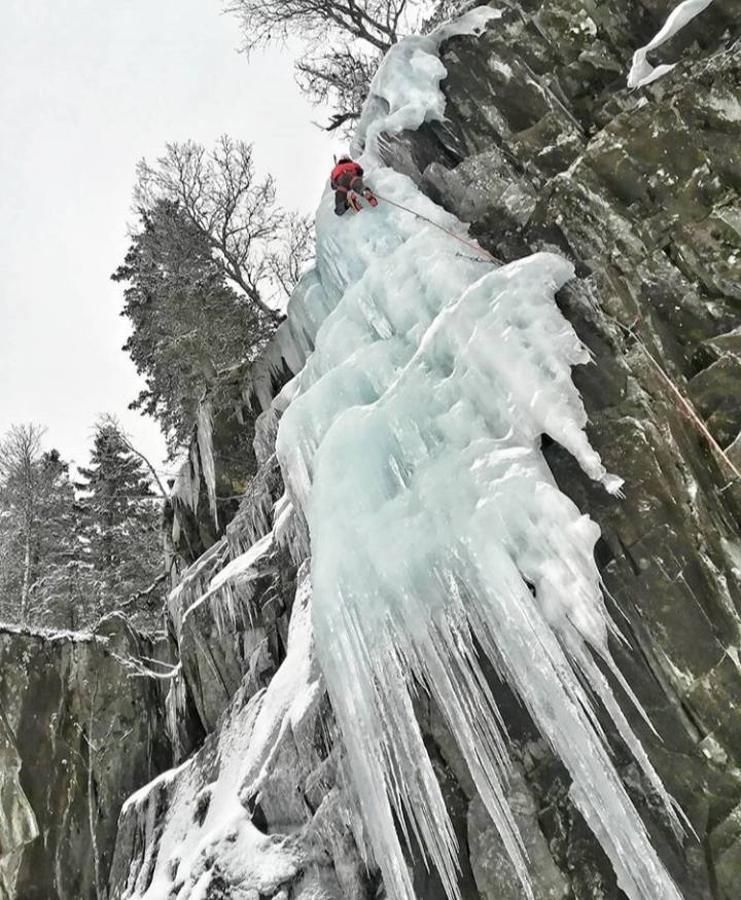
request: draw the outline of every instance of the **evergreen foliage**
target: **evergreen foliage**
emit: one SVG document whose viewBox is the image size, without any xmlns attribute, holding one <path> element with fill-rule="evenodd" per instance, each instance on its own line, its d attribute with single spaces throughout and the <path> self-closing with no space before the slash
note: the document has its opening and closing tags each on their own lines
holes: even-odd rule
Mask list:
<svg viewBox="0 0 741 900">
<path fill-rule="evenodd" d="M 208 240 L 180 209 L 176 202 L 160 199 L 149 209 L 140 210 L 140 228 L 134 235 L 123 265 L 113 275 L 114 280 L 127 283 L 122 314 L 132 323 L 132 332 L 124 347 L 147 384 L 130 407 L 142 410 L 160 422 L 172 454 L 188 442 L 195 422 L 198 403 L 207 389 L 214 386 L 221 371 L 258 353 L 273 330 L 273 325 L 257 307 L 246 302 L 226 283 L 222 268 L 213 258 Z"/>
<path fill-rule="evenodd" d="M 0 621 L 30 627 L 79 630 L 93 626 L 100 616 L 119 608 L 150 625 L 162 594 L 155 589 L 163 579 L 164 561 L 160 535 L 161 501 L 153 492 L 144 465 L 114 421 L 105 419 L 97 427 L 89 467 L 78 469 L 83 480 L 76 484 L 70 477 L 69 466 L 56 450 L 42 450 L 43 429 L 35 425 L 13 426 L 0 444 Z"/>
<path fill-rule="evenodd" d="M 134 595 L 146 590 L 163 568 L 163 556 L 159 533 L 162 506 L 153 491 L 143 461 L 132 452 L 126 439 L 114 421 L 109 419 L 101 421 L 96 428 L 89 467 L 79 467 L 81 480 L 75 484 L 80 493 L 81 537 L 85 546 L 85 558 L 90 570 L 101 611 L 107 611 Z"/>
</svg>

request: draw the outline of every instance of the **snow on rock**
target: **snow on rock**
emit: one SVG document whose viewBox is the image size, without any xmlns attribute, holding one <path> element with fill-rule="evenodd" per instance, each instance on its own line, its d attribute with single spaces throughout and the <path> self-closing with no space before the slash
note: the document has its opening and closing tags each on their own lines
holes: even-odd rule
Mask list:
<svg viewBox="0 0 741 900">
<path fill-rule="evenodd" d="M 657 49 L 685 27 L 688 23 L 711 4 L 714 0 L 683 0 L 670 14 L 663 26 L 649 43 L 635 52 L 633 58 L 627 82 L 629 87 L 636 88 L 644 86 L 662 77 L 674 68 L 676 64 L 664 64 L 654 67 L 647 61 L 647 54 L 651 51 Z"/>
<path fill-rule="evenodd" d="M 246 552 L 232 560 L 213 577 L 206 592 L 201 595 L 185 612 L 184 620 L 205 602 L 211 602 L 214 618 L 219 632 L 223 637 L 235 629 L 237 618 L 249 613 L 249 602 L 252 596 L 252 583 L 261 575 L 257 567 L 261 559 L 272 550 L 274 543 L 273 533 L 271 531 Z"/>
<path fill-rule="evenodd" d="M 609 654 L 607 636 L 616 630 L 604 607 L 593 551 L 600 529 L 559 491 L 540 452 L 541 435 L 548 434 L 573 454 L 586 474 L 617 494 L 621 479 L 607 473 L 585 434 L 586 414 L 569 372 L 590 359 L 554 301 L 555 292 L 574 275 L 570 262 L 544 252 L 497 269 L 439 229 L 386 202 L 385 197 L 463 236 L 466 227 L 420 193 L 411 180 L 381 165 L 379 150 L 384 135 L 444 116 L 439 43 L 456 32 L 449 28 L 428 37 L 406 39 L 390 51 L 377 75 L 357 134 L 368 181 L 383 199 L 379 208 L 337 220 L 328 191 L 317 214 L 317 267 L 312 277 L 315 311 L 327 311 L 324 320 L 290 327 L 315 334 L 305 367 L 275 401 L 283 412 L 276 446 L 291 502 L 305 517 L 310 528 L 316 645 L 347 750 L 354 788 L 389 895 L 399 900 L 415 897 L 395 825 L 414 837 L 440 874 L 449 898 L 458 898 L 454 832 L 414 714 L 412 698 L 420 685 L 433 696 L 459 744 L 481 796 L 507 848 L 528 896 L 532 896 L 525 852 L 506 798 L 507 736 L 476 654 L 479 646 L 522 701 L 573 779 L 572 797 L 612 861 L 621 887 L 634 900 L 679 898 L 615 770 L 594 709 L 598 697 L 678 827 L 674 808 L 594 658 L 599 658 L 626 687 Z M 497 13 L 489 9 L 463 17 L 462 30 L 480 28 Z M 306 307 L 296 306 L 294 316 L 307 317 Z"/>
<path fill-rule="evenodd" d="M 167 604 L 169 617 L 174 629 L 176 638 L 180 639 L 185 614 L 207 591 L 212 578 L 228 558 L 229 550 L 227 540 L 223 538 L 214 544 L 187 569 L 179 582 L 168 595 Z"/>
<path fill-rule="evenodd" d="M 161 776 L 129 798 L 121 816 L 124 829 L 127 817 L 149 823 L 152 829 L 146 840 L 146 855 L 139 865 L 131 869 L 120 900 L 192 900 L 210 895 L 208 889 L 233 891 L 229 896 L 251 898 L 252 892 L 270 896 L 296 875 L 302 863 L 300 844 L 287 835 L 265 835 L 253 825 L 245 800 L 254 799 L 259 802 L 261 782 L 286 731 L 300 732 L 302 723 L 322 696 L 322 686 L 312 650 L 311 594 L 307 566 L 301 574 L 288 636 L 287 656 L 268 686 L 243 706 L 236 700 L 222 722 L 217 741 L 209 742 L 199 754 L 178 768 Z"/>
</svg>

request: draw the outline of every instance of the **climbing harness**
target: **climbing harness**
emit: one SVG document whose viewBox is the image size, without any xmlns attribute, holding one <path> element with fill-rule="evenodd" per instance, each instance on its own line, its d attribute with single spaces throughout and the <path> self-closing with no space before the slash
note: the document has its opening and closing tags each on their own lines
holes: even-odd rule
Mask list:
<svg viewBox="0 0 741 900">
<path fill-rule="evenodd" d="M 406 206 L 374 192 L 378 199 L 412 215 L 419 219 L 424 221 L 437 228 L 456 240 L 466 245 L 485 257 L 490 261 L 503 266 L 503 261 L 499 259 L 491 253 L 478 245 L 478 243 L 463 237 L 421 213 L 411 209 Z"/>
</svg>

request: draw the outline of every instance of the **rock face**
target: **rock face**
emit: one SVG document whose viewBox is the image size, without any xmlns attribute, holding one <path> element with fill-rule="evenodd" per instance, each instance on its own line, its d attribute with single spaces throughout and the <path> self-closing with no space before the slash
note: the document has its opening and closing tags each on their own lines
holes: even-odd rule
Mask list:
<svg viewBox="0 0 741 900">
<path fill-rule="evenodd" d="M 332 718 L 311 644 L 309 567 L 305 561 L 298 569 L 287 554 L 279 526 L 262 535 L 253 531 L 255 495 L 248 493 L 242 510 L 230 527 L 226 539 L 213 550 L 207 571 L 194 571 L 173 596 L 170 610 L 183 668 L 171 692 L 172 722 L 180 721 L 190 705 L 207 737 L 203 746 L 178 768 L 137 793 L 123 807 L 110 882 L 110 896 L 119 900 L 144 896 L 155 885 L 153 896 L 190 896 L 258 898 L 322 898 L 326 900 L 371 900 L 373 884 L 348 826 L 353 816 L 336 777 L 341 748 L 332 741 Z M 273 456 L 264 463 L 255 481 L 279 487 Z M 230 545 L 235 549 L 232 561 L 224 565 Z M 238 551 L 245 543 L 253 545 L 245 554 Z"/>
<path fill-rule="evenodd" d="M 153 646 L 133 632 L 120 617 L 106 618 L 93 635 L 49 635 L 0 628 L 0 751 L 3 760 L 0 775 L 0 897 L 76 900 L 103 897 L 110 867 L 118 814 L 124 800 L 137 786 L 171 764 L 169 745 L 164 735 L 161 697 L 150 679 L 130 679 L 120 659 L 153 655 Z"/>
<path fill-rule="evenodd" d="M 456 37 L 444 45 L 446 121 L 388 141 L 388 162 L 413 177 L 434 199 L 470 223 L 480 242 L 505 261 L 542 249 L 558 250 L 574 262 L 579 276 L 560 294 L 561 307 L 593 354 L 595 364 L 574 372 L 591 418 L 589 437 L 610 470 L 626 478 L 626 497 L 618 503 L 588 481 L 560 446 L 545 448 L 559 486 L 602 527 L 599 561 L 612 612 L 627 639 L 614 655 L 659 732 L 654 736 L 626 705 L 626 714 L 695 831 L 677 842 L 619 741 L 613 741 L 617 764 L 656 845 L 687 900 L 731 900 L 741 895 L 741 678 L 739 627 L 741 619 L 741 485 L 683 411 L 676 390 L 693 405 L 721 446 L 739 460 L 739 327 L 741 256 L 738 208 L 739 50 L 731 44 L 735 4 L 719 0 L 660 51 L 662 61 L 684 60 L 667 77 L 633 94 L 624 87 L 631 54 L 653 36 L 674 0 L 632 0 L 606 5 L 587 0 L 502 0 L 502 14 L 481 37 Z M 167 896 L 277 900 L 369 900 L 384 895 L 342 772 L 342 751 L 306 627 L 311 606 L 305 528 L 282 502 L 283 484 L 274 454 L 276 416 L 269 410 L 256 422 L 256 462 L 247 459 L 244 472 L 253 475 L 236 516 L 219 541 L 207 530 L 203 491 L 195 506 L 192 545 L 210 547 L 184 574 L 168 605 L 168 625 L 179 668 L 169 683 L 168 726 L 178 767 L 137 792 L 122 809 L 108 887 L 112 900 Z M 3 686 L 1 874 L 9 897 L 94 896 L 95 871 L 72 835 L 89 833 L 82 790 L 69 808 L 49 789 L 46 759 L 67 759 L 79 784 L 85 779 L 90 712 L 92 673 L 100 671 L 109 692 L 121 673 L 81 663 L 101 651 L 97 644 L 45 643 L 31 636 L 5 635 L 13 653 L 53 654 L 53 662 L 25 667 L 31 674 L 85 671 L 74 699 L 60 701 L 62 687 L 52 677 L 48 712 L 20 728 L 29 684 Z M 568 797 L 569 779 L 514 698 L 491 673 L 492 686 L 509 731 L 516 766 L 509 797 L 528 852 L 537 900 L 621 898 L 612 869 Z M 459 753 L 437 710 L 421 697 L 418 712 L 459 840 L 462 896 L 467 900 L 515 900 L 524 896 Z M 117 694 L 116 734 L 141 737 L 106 762 L 116 768 L 96 831 L 99 848 L 109 853 L 123 795 L 158 772 L 156 742 L 145 743 L 142 728 L 159 735 L 157 690 L 143 681 L 138 717 Z M 278 347 L 247 379 L 267 406 L 272 379 L 301 364 Z M 443 900 L 442 886 L 412 848 L 410 859 L 420 900 Z M 41 875 L 40 849 L 82 880 L 60 886 Z M 50 736 L 55 727 L 76 750 L 60 750 Z M 49 821 L 76 824 L 48 831 Z"/>
<path fill-rule="evenodd" d="M 738 777 L 741 686 L 739 655 L 741 486 L 731 470 L 689 421 L 671 385 L 688 398 L 723 448 L 731 444 L 741 428 L 741 380 L 736 351 L 740 318 L 741 234 L 738 228 L 739 155 L 733 148 L 739 133 L 739 56 L 729 4 L 717 3 L 664 51 L 668 60 L 685 59 L 668 77 L 635 94 L 625 91 L 621 74 L 634 49 L 648 41 L 671 3 L 611 5 L 565 1 L 508 4 L 481 40 L 454 39 L 445 47 L 447 122 L 401 137 L 388 155 L 445 207 L 470 221 L 479 240 L 506 261 L 536 250 L 555 249 L 575 262 L 579 278 L 561 293 L 561 307 L 593 354 L 595 365 L 574 372 L 591 418 L 589 436 L 608 468 L 626 478 L 626 498 L 619 504 L 605 499 L 556 444 L 546 451 L 560 487 L 601 525 L 600 563 L 608 597 L 630 647 L 616 649 L 623 669 L 660 733 L 660 742 L 635 723 L 665 783 L 686 812 L 697 835 L 678 848 L 655 821 L 648 825 L 686 898 L 737 897 L 741 889 L 738 818 L 741 784 Z M 520 712 L 512 705 L 508 723 L 535 806 L 525 803 L 576 897 L 619 896 L 619 891 L 584 826 L 565 801 L 564 778 Z M 511 896 L 501 882 L 506 866 L 489 862 L 492 850 L 475 796 L 468 796 L 467 840 L 476 887 L 482 896 Z M 560 896 L 560 880 L 550 875 L 538 887 L 538 897 Z M 626 769 L 636 802 L 648 812 L 652 803 Z M 432 729 L 447 768 L 456 764 Z"/>
</svg>

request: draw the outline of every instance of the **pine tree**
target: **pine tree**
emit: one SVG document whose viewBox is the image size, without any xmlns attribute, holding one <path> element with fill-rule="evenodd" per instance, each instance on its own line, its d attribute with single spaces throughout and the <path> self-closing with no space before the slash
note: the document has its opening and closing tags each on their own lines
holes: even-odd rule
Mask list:
<svg viewBox="0 0 741 900">
<path fill-rule="evenodd" d="M 74 486 L 69 475 L 69 466 L 55 449 L 41 455 L 39 470 L 39 479 L 41 486 L 38 508 L 41 523 L 36 546 L 36 579 L 31 592 L 31 623 L 37 625 L 76 630 L 82 627 L 90 617 L 91 598 L 89 587 L 89 572 L 84 560 L 84 546 L 81 540 L 78 505 L 75 496 Z"/>
<path fill-rule="evenodd" d="M 153 491 L 142 460 L 135 454 L 115 422 L 106 419 L 96 427 L 90 465 L 78 469 L 83 480 L 75 484 L 80 493 L 82 528 L 86 562 L 92 571 L 102 613 L 126 603 L 132 596 L 148 587 L 162 570 L 163 558 L 159 537 L 160 501 Z"/>
<path fill-rule="evenodd" d="M 258 308 L 244 301 L 226 284 L 223 269 L 215 259 L 207 237 L 180 211 L 177 204 L 160 199 L 149 210 L 141 210 L 141 228 L 133 237 L 123 265 L 112 276 L 114 280 L 128 283 L 122 315 L 129 319 L 133 330 L 124 347 L 147 384 L 131 406 L 157 418 L 168 440 L 172 454 L 189 442 L 199 402 L 207 388 L 213 387 L 222 371 L 259 353 L 275 326 Z M 264 265 L 275 267 L 272 257 Z"/>
</svg>

